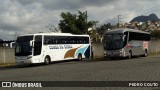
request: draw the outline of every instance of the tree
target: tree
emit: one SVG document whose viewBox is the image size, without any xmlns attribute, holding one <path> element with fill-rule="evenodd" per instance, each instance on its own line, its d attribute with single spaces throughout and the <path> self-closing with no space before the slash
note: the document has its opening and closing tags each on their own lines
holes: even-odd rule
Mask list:
<svg viewBox="0 0 160 90">
<path fill-rule="evenodd" d="M 160 31 L 159 30 L 155 30 L 150 33 L 152 39 L 160 39 Z"/>
<path fill-rule="evenodd" d="M 59 27 L 63 33 L 67 33 L 78 34 L 84 34 L 88 33 L 88 28 L 93 25 L 94 25 L 94 23 L 92 23 L 96 21 L 91 21 L 87 22 L 87 12 L 84 12 L 78 11 L 78 15 L 74 14 L 71 14 L 70 12 L 64 13 L 63 11 L 60 15 L 62 19 L 61 21 L 60 19 Z"/>
<path fill-rule="evenodd" d="M 60 32 L 60 31 L 59 27 L 57 27 L 51 24 L 47 25 L 46 28 L 50 30 L 52 32 Z"/>
<path fill-rule="evenodd" d="M 75 24 L 76 22 L 76 17 L 78 17 L 74 14 L 72 14 L 69 12 L 66 13 L 62 12 L 61 15 L 62 20 L 60 20 L 59 26 L 62 32 L 65 33 L 70 33 L 68 32 L 72 33 L 76 33 L 76 31 L 78 31 Z"/>
<path fill-rule="evenodd" d="M 107 24 L 105 24 L 97 28 L 97 32 L 102 36 L 104 32 L 108 30 L 108 29 L 112 29 L 114 27 L 110 25 L 112 24 L 109 23 Z"/>
</svg>

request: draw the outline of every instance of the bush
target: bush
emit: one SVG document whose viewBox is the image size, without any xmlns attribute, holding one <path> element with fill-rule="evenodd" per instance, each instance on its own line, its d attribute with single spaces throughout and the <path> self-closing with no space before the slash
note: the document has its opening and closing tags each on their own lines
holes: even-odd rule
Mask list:
<svg viewBox="0 0 160 90">
<path fill-rule="evenodd" d="M 153 30 L 155 31 L 151 31 L 150 34 L 152 39 L 160 39 L 160 30 Z"/>
</svg>

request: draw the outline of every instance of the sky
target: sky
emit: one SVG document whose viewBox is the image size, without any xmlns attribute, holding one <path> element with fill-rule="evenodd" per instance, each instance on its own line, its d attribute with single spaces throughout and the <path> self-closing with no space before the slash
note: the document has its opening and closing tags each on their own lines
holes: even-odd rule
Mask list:
<svg viewBox="0 0 160 90">
<path fill-rule="evenodd" d="M 159 17 L 160 17 L 160 0 L 0 0 L 0 39 L 6 40 L 10 40 L 14 39 L 15 35 L 20 34 L 36 33 L 41 32 L 51 32 L 45 27 L 49 24 L 51 24 L 57 26 L 61 18 L 60 16 L 61 12 L 70 12 L 74 14 L 77 14 L 77 10 L 79 10 L 83 12 L 87 11 L 88 15 L 88 21 L 91 20 L 98 21 L 100 22 L 96 25 L 98 26 L 109 23 L 113 24 L 113 25 L 117 23 L 118 17 L 118 15 L 122 15 L 119 17 L 122 19 L 120 19 L 122 23 L 126 22 L 130 22 L 134 17 L 142 15 L 147 15 L 154 13 Z"/>
</svg>

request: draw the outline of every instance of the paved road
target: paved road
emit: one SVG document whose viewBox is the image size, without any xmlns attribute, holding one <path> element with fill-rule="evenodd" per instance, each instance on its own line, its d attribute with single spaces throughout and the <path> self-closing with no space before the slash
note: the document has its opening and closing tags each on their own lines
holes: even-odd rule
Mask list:
<svg viewBox="0 0 160 90">
<path fill-rule="evenodd" d="M 75 61 L 59 62 L 48 65 L 39 65 L 28 67 L 30 66 L 23 66 L 19 67 L 19 66 L 10 67 L 6 67 L 0 68 L 0 80 L 3 81 L 29 81 L 160 81 L 160 57 L 137 57 L 139 58 L 135 58 L 128 60 L 129 59 L 123 60 L 113 60 L 103 59 L 91 60 Z M 154 89 L 157 90 L 159 89 Z"/>
</svg>

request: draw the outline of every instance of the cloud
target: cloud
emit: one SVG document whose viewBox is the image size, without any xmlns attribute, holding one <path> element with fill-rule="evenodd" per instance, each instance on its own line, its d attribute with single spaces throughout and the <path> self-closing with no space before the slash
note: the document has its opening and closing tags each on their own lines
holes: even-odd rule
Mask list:
<svg viewBox="0 0 160 90">
<path fill-rule="evenodd" d="M 45 9 L 56 10 L 76 10 L 83 7 L 84 8 L 90 6 L 102 6 L 106 4 L 107 3 L 108 3 L 116 1 L 117 0 L 17 0 L 18 2 L 24 5 L 28 5 L 32 3 L 38 2 L 43 4 L 43 6 Z"/>
<path fill-rule="evenodd" d="M 50 31 L 44 27 L 48 24 L 58 25 L 60 19 L 60 13 L 62 12 L 66 12 L 77 13 L 77 10 L 86 11 L 88 12 L 88 20 L 94 20 L 99 21 L 98 25 L 101 25 L 107 23 L 116 24 L 118 15 L 121 15 L 121 21 L 124 22 L 128 22 L 133 18 L 139 15 L 148 15 L 152 13 L 156 13 L 158 15 L 160 14 L 159 9 L 160 0 L 133 0 L 135 1 L 129 0 L 2 0 L 0 4 L 0 32 L 0 38 L 4 38 L 8 37 L 12 38 L 13 37 L 15 33 L 19 33 L 24 34 L 29 33 L 46 32 Z"/>
</svg>

